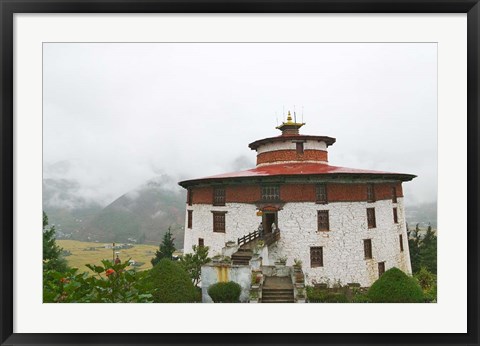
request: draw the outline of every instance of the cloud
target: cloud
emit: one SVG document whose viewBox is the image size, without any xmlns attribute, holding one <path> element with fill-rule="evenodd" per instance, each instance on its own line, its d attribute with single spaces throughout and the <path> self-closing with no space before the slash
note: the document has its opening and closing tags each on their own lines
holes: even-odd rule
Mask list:
<svg viewBox="0 0 480 346">
<path fill-rule="evenodd" d="M 412 200 L 427 201 L 436 195 L 437 168 L 436 104 L 437 66 L 436 44 L 125 44 L 49 43 L 44 45 L 44 177 L 68 179 L 78 182 L 81 196 L 104 204 L 156 177 L 164 175 L 170 177 L 168 185 L 177 188 L 176 182 L 225 172 L 252 168 L 256 154 L 247 147 L 251 141 L 280 134 L 274 127 L 284 118 L 283 109 L 291 111 L 296 104 L 297 117 L 306 122 L 303 133 L 337 137 L 337 143 L 329 149 L 330 164 L 357 168 L 390 170 L 416 174 L 420 177 L 404 185 Z"/>
</svg>

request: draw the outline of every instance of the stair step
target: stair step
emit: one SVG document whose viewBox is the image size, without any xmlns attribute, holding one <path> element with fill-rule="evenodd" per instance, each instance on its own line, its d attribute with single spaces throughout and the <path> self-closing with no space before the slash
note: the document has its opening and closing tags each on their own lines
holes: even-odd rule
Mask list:
<svg viewBox="0 0 480 346">
<path fill-rule="evenodd" d="M 264 303 L 274 303 L 281 302 L 279 303 L 288 302 L 294 302 L 294 298 L 290 298 L 276 299 L 264 299 L 262 298 L 261 302 Z"/>
<path fill-rule="evenodd" d="M 262 291 L 262 297 L 270 297 L 274 298 L 281 297 L 293 297 L 293 293 L 267 293 Z"/>
</svg>

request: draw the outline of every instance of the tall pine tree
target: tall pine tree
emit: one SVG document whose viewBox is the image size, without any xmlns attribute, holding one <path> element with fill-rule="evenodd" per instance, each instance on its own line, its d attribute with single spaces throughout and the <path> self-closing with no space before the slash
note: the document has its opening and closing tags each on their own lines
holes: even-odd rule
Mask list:
<svg viewBox="0 0 480 346">
<path fill-rule="evenodd" d="M 172 235 L 170 227 L 169 227 L 163 238 L 162 242 L 159 247 L 159 250 L 156 251 L 155 256 L 151 261 L 153 267 L 154 266 L 162 259 L 165 258 L 172 260 L 173 258 L 173 254 L 175 250 L 174 239 Z"/>
<path fill-rule="evenodd" d="M 61 272 L 68 270 L 66 260 L 61 256 L 63 249 L 59 247 L 56 243 L 55 234 L 55 229 L 54 225 L 48 228 L 48 218 L 47 214 L 43 211 L 43 264 L 44 270 L 55 270 Z"/>
</svg>

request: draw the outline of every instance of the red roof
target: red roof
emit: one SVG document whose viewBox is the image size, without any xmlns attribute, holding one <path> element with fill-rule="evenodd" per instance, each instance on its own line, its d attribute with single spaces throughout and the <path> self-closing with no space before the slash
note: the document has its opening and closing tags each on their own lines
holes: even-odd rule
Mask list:
<svg viewBox="0 0 480 346">
<path fill-rule="evenodd" d="M 216 175 L 190 180 L 186 180 L 179 183 L 181 186 L 186 187 L 192 185 L 226 179 L 253 178 L 280 176 L 292 176 L 315 175 L 327 175 L 342 176 L 346 175 L 353 176 L 365 176 L 381 178 L 387 178 L 405 181 L 409 181 L 416 177 L 415 175 L 400 173 L 396 173 L 380 171 L 364 170 L 349 168 L 333 166 L 317 163 L 282 163 L 280 164 L 271 164 L 247 170 Z"/>
</svg>

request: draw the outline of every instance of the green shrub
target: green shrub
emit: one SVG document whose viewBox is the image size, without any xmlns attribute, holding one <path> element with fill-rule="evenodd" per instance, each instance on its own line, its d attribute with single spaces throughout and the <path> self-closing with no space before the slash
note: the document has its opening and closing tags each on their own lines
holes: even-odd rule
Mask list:
<svg viewBox="0 0 480 346">
<path fill-rule="evenodd" d="M 432 287 L 436 285 L 436 275 L 431 273 L 425 268 L 427 267 L 421 267 L 418 273 L 415 274 L 414 277 L 424 291 L 427 290 L 431 289 Z"/>
<path fill-rule="evenodd" d="M 154 302 L 159 303 L 175 303 L 194 302 L 199 297 L 188 273 L 183 269 L 181 265 L 166 258 L 160 260 L 150 271 L 150 276 L 152 284 L 154 290 L 152 294 Z"/>
<path fill-rule="evenodd" d="M 367 294 L 357 293 L 359 294 L 354 295 L 351 302 L 354 303 L 369 303 L 370 301 Z"/>
<path fill-rule="evenodd" d="M 325 297 L 324 303 L 346 303 L 349 301 L 344 293 L 335 292 L 337 293 L 331 292 L 329 292 Z"/>
<path fill-rule="evenodd" d="M 347 303 L 348 300 L 345 294 L 341 292 L 329 292 L 328 290 L 316 288 L 307 285 L 306 289 L 307 293 L 308 301 L 312 303 Z"/>
<path fill-rule="evenodd" d="M 208 293 L 209 295 L 215 303 L 238 303 L 241 292 L 241 287 L 238 283 L 232 282 L 220 282 L 210 286 L 208 289 Z"/>
<path fill-rule="evenodd" d="M 425 267 L 421 267 L 418 273 L 415 274 L 414 277 L 423 290 L 425 302 L 435 302 L 437 298 L 437 279 L 436 275 L 428 271 Z"/>
<path fill-rule="evenodd" d="M 418 303 L 424 301 L 423 293 L 421 288 L 416 281 L 397 268 L 392 268 L 387 271 L 372 285 L 368 291 L 368 298 L 374 303 Z"/>
<path fill-rule="evenodd" d="M 429 303 L 438 301 L 437 300 L 437 288 L 436 284 L 430 288 L 426 290 L 424 290 L 424 298 L 425 302 L 429 302 Z"/>
</svg>

